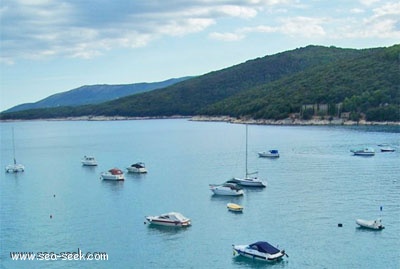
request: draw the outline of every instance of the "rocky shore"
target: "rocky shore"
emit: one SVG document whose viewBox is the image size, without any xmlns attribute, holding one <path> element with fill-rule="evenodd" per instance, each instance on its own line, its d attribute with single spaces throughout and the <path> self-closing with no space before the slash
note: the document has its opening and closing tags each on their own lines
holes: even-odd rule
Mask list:
<svg viewBox="0 0 400 269">
<path fill-rule="evenodd" d="M 326 120 L 316 119 L 307 120 L 291 119 L 289 118 L 281 120 L 271 120 L 261 119 L 257 120 L 253 119 L 239 119 L 226 116 L 211 117 L 201 116 L 195 116 L 189 119 L 195 121 L 224 122 L 242 124 L 270 125 L 391 125 L 400 126 L 400 122 L 373 122 L 362 120 L 358 121 L 353 121 L 341 119 Z"/>
</svg>

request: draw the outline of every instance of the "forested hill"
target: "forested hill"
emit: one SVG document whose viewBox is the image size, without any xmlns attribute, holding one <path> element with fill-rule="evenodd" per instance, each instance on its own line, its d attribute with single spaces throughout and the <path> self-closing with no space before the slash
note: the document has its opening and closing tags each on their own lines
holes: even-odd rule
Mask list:
<svg viewBox="0 0 400 269">
<path fill-rule="evenodd" d="M 310 46 L 251 60 L 241 64 L 193 78 L 184 81 L 162 89 L 130 96 L 102 104 L 74 107 L 62 107 L 50 109 L 29 110 L 12 113 L 1 113 L 1 119 L 12 119 L 23 118 L 28 119 L 91 115 L 92 116 L 132 116 L 213 115 L 226 115 L 236 117 L 242 117 L 270 119 L 280 119 L 295 115 L 306 117 L 316 115 L 333 117 L 345 112 L 354 119 L 364 117 L 368 120 L 399 120 L 399 87 L 400 83 L 399 66 L 400 44 L 389 47 L 358 50 L 332 47 Z"/>
<path fill-rule="evenodd" d="M 307 117 L 318 114 L 332 116 L 340 116 L 340 112 L 348 112 L 350 119 L 359 120 L 361 116 L 365 116 L 368 121 L 400 121 L 400 44 L 389 48 L 361 50 L 351 57 L 338 59 L 327 64 L 315 66 L 273 82 L 258 86 L 211 105 L 201 110 L 201 114 L 212 115 L 225 115 L 228 110 L 228 115 L 235 117 L 241 117 L 245 116 L 257 119 L 280 119 L 287 118 L 289 114 L 301 112 L 303 117 Z M 319 107 L 324 107 L 325 111 L 316 111 Z"/>
<path fill-rule="evenodd" d="M 190 78 L 191 77 L 184 77 L 182 78 L 174 78 L 159 82 L 126 84 L 116 85 L 87 85 L 74 89 L 68 91 L 55 94 L 34 103 L 27 103 L 18 105 L 3 112 L 12 112 L 30 109 L 55 107 L 64 106 L 76 106 L 90 104 L 96 104 L 131 95 L 167 87 Z"/>
</svg>

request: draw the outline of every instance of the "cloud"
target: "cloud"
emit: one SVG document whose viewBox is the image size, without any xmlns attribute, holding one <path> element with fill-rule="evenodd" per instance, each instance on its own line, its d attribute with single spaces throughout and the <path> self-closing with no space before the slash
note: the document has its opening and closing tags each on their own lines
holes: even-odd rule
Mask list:
<svg viewBox="0 0 400 269">
<path fill-rule="evenodd" d="M 1 57 L 2 61 L 10 63 L 19 58 L 40 58 L 53 55 L 71 57 L 90 58 L 101 54 L 105 51 L 113 48 L 124 47 L 134 48 L 145 46 L 150 42 L 163 36 L 180 36 L 203 31 L 216 23 L 217 19 L 222 17 L 251 18 L 256 16 L 258 11 L 263 5 L 268 4 L 261 1 L 245 1 L 239 2 L 235 0 L 216 1 L 202 0 L 185 1 L 181 0 L 162 1 L 158 0 L 137 1 L 123 0 L 116 1 L 96 0 L 75 1 L 71 0 L 58 1 L 42 0 L 2 0 L 0 10 L 0 17 L 2 26 Z"/>
<path fill-rule="evenodd" d="M 383 5 L 379 5 L 375 7 L 371 7 L 369 11 L 369 17 L 363 17 L 357 20 L 354 18 L 347 18 L 341 25 L 334 38 L 348 38 L 357 39 L 364 38 L 387 39 L 400 40 L 400 2 L 388 2 Z M 375 2 L 371 1 L 368 5 L 372 5 Z"/>
<path fill-rule="evenodd" d="M 0 62 L 10 64 L 22 59 L 40 59 L 48 57 L 69 57 L 92 58 L 117 48 L 132 48 L 145 47 L 150 43 L 166 36 L 174 37 L 204 32 L 212 39 L 223 41 L 239 41 L 252 34 L 265 34 L 274 33 L 294 37 L 313 38 L 311 37 L 345 38 L 355 35 L 366 38 L 370 36 L 389 39 L 391 35 L 397 36 L 399 31 L 399 18 L 400 4 L 396 1 L 385 2 L 378 0 L 360 0 L 358 6 L 354 4 L 347 10 L 347 18 L 326 7 L 324 3 L 317 1 L 305 5 L 297 0 L 171 0 L 167 1 L 159 0 L 136 1 L 126 0 L 113 1 L 105 0 L 87 0 L 83 1 L 69 0 L 52 1 L 48 0 L 1 0 L 0 5 L 1 35 L 1 49 Z M 314 6 L 322 11 L 313 15 Z"/>
<path fill-rule="evenodd" d="M 209 37 L 212 39 L 224 41 L 238 41 L 244 38 L 245 36 L 245 35 L 238 33 L 223 33 L 213 32 L 209 34 Z"/>
<path fill-rule="evenodd" d="M 208 35 L 212 39 L 231 42 L 232 41 L 238 41 L 244 39 L 248 34 L 257 33 L 268 33 L 277 32 L 279 28 L 269 26 L 261 25 L 257 25 L 259 26 L 249 27 L 243 27 L 238 29 L 234 32 L 227 32 L 223 33 L 213 32 Z"/>
<path fill-rule="evenodd" d="M 322 24 L 328 20 L 325 18 L 300 17 L 295 17 L 291 18 L 284 19 L 282 25 L 279 27 L 281 32 L 287 35 L 294 36 L 313 37 L 318 36 L 322 36 L 327 35 Z"/>
</svg>

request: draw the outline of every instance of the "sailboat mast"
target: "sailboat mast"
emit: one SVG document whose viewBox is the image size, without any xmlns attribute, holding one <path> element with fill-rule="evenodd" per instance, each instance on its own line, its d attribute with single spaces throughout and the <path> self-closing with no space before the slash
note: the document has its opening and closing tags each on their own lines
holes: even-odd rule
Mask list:
<svg viewBox="0 0 400 269">
<path fill-rule="evenodd" d="M 14 128 L 12 128 L 12 136 L 13 150 L 14 164 L 15 165 L 16 165 L 15 150 L 15 145 L 14 132 Z"/>
<path fill-rule="evenodd" d="M 246 176 L 247 179 L 248 175 L 248 126 L 246 123 L 246 149 L 245 153 L 246 151 L 245 157 L 246 155 L 245 160 Z"/>
</svg>

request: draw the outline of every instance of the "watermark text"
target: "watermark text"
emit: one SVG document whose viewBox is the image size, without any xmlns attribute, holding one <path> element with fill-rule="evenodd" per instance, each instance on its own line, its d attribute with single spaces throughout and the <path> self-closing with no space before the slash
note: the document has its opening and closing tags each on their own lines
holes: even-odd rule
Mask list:
<svg viewBox="0 0 400 269">
<path fill-rule="evenodd" d="M 50 261 L 54 261 L 58 260 L 69 261 L 76 260 L 82 261 L 82 260 L 86 261 L 99 260 L 108 261 L 108 254 L 105 252 L 89 252 L 83 253 L 81 249 L 78 248 L 78 250 L 74 252 L 61 252 L 57 253 L 53 252 L 10 252 L 10 258 L 13 260 L 27 260 Z"/>
</svg>

